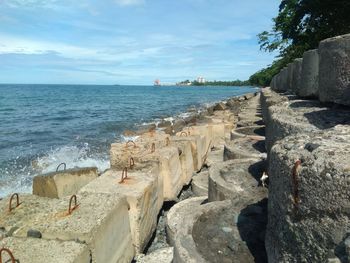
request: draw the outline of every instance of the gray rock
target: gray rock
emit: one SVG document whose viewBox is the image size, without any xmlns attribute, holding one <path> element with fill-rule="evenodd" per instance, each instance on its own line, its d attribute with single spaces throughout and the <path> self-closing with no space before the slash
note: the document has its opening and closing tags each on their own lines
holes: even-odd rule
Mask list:
<svg viewBox="0 0 350 263">
<path fill-rule="evenodd" d="M 303 58 L 302 69 L 301 73 L 300 88 L 298 91 L 297 95 L 304 97 L 317 98 L 318 96 L 318 89 L 319 67 L 319 57 L 318 50 L 316 49 L 314 50 L 310 50 L 304 53 Z"/>
<path fill-rule="evenodd" d="M 320 42 L 319 49 L 320 62 L 319 67 L 319 99 L 323 102 L 332 102 L 350 106 L 350 34 L 340 36 L 324 40 Z"/>
</svg>

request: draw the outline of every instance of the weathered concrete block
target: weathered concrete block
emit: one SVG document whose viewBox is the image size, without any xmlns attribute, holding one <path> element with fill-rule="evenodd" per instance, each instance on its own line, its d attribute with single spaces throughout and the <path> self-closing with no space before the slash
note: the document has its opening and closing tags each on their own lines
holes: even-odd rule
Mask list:
<svg viewBox="0 0 350 263">
<path fill-rule="evenodd" d="M 316 49 L 314 50 L 310 50 L 305 52 L 303 56 L 302 71 L 301 73 L 300 88 L 296 94 L 302 97 L 317 98 L 318 96 L 318 92 L 319 70 L 319 57 L 318 50 Z"/>
<path fill-rule="evenodd" d="M 58 205 L 59 201 L 58 199 L 53 199 L 41 197 L 35 195 L 25 194 L 19 194 L 19 201 L 20 205 L 17 207 L 16 198 L 13 199 L 12 206 L 12 212 L 9 211 L 9 206 L 10 196 L 6 197 L 0 201 L 0 230 L 1 228 L 6 236 L 26 237 L 28 230 L 30 230 L 32 225 L 40 218 L 44 218 L 49 214 L 53 214 L 57 205 Z"/>
<path fill-rule="evenodd" d="M 162 248 L 157 250 L 153 252 L 148 255 L 137 258 L 136 263 L 153 263 L 157 262 L 162 263 L 171 263 L 173 262 L 174 252 L 174 248 L 172 247 L 165 247 L 167 248 Z"/>
<path fill-rule="evenodd" d="M 8 249 L 12 252 L 16 262 L 25 263 L 48 263 L 46 262 L 55 263 L 89 263 L 91 259 L 89 250 L 86 245 L 71 241 L 66 241 L 64 242 L 56 240 L 45 240 L 34 238 L 16 238 L 10 237 L 4 239 L 0 241 L 0 246 Z M 6 254 L 4 253 L 2 258 L 3 262 L 10 262 L 8 259 Z"/>
<path fill-rule="evenodd" d="M 287 91 L 289 87 L 288 82 L 288 67 L 284 68 L 278 73 L 276 81 L 276 85 L 275 85 L 273 90 L 277 92 L 283 92 Z"/>
<path fill-rule="evenodd" d="M 191 184 L 192 190 L 195 196 L 199 196 L 197 197 L 204 196 L 208 197 L 208 183 L 209 171 L 205 170 L 207 171 L 203 171 L 194 176 Z"/>
<path fill-rule="evenodd" d="M 226 105 L 222 102 L 220 102 L 216 104 L 213 109 L 215 111 L 222 111 L 226 109 Z"/>
<path fill-rule="evenodd" d="M 125 167 L 129 167 L 130 158 L 133 157 L 143 155 L 147 153 L 152 151 L 152 144 L 156 150 L 157 149 L 163 147 L 167 145 L 167 140 L 171 137 L 163 132 L 157 131 L 153 132 L 148 132 L 141 135 L 134 141 L 123 143 L 115 143 L 111 144 L 110 155 L 110 163 L 112 169 L 117 169 L 121 170 Z"/>
<path fill-rule="evenodd" d="M 187 140 L 182 137 L 174 136 L 173 135 L 170 139 L 170 145 L 177 146 L 181 152 L 179 156 L 182 170 L 182 184 L 184 185 L 188 185 L 192 178 L 192 176 L 194 172 L 194 158 L 192 150 L 192 145 L 191 141 Z"/>
<path fill-rule="evenodd" d="M 297 60 L 296 58 L 292 64 L 292 68 L 293 73 L 291 81 L 291 90 L 294 94 L 298 94 L 300 89 L 300 85 L 302 69 L 302 63 L 303 59 L 299 58 Z"/>
<path fill-rule="evenodd" d="M 158 169 L 152 169 L 148 171 L 137 171 L 129 170 L 127 179 L 122 183 L 120 184 L 122 171 L 108 170 L 97 179 L 87 185 L 80 190 L 81 193 L 85 193 L 118 194 L 126 197 L 128 203 L 130 224 L 133 244 L 137 253 L 142 253 L 152 236 L 152 234 L 156 228 L 158 214 L 163 204 L 163 185 L 158 185 Z"/>
<path fill-rule="evenodd" d="M 180 136 L 172 137 L 172 139 L 171 140 L 175 142 L 179 140 L 180 141 L 189 141 L 191 144 L 191 148 L 193 160 L 194 169 L 195 171 L 199 171 L 202 167 L 203 163 L 203 158 L 205 154 L 206 148 L 206 137 L 201 135 L 192 135 L 188 136 Z"/>
<path fill-rule="evenodd" d="M 88 168 L 78 168 L 72 169 L 35 176 L 33 180 L 33 194 L 44 197 L 55 198 L 60 198 L 65 196 L 69 196 L 78 193 L 79 189 L 91 181 L 98 177 L 98 171 L 96 167 L 90 167 Z"/>
<path fill-rule="evenodd" d="M 208 198 L 209 202 L 216 201 L 220 201 L 228 199 L 233 200 L 237 203 L 241 203 L 256 202 L 268 196 L 266 188 L 259 187 L 259 180 L 265 170 L 265 162 L 258 159 L 243 159 L 241 160 L 233 160 L 215 164 L 209 168 L 209 183 Z"/>
<path fill-rule="evenodd" d="M 285 79 L 286 87 L 288 87 L 284 90 L 287 91 L 293 91 L 293 77 L 294 71 L 293 73 L 294 66 L 293 68 L 293 63 L 289 63 L 287 66 L 287 70 L 285 72 Z"/>
<path fill-rule="evenodd" d="M 259 125 L 261 126 L 250 126 L 237 128 L 232 130 L 230 134 L 230 139 L 233 140 L 241 138 L 247 138 L 245 137 L 254 138 L 258 138 L 263 140 L 265 135 L 265 126 L 263 125 Z"/>
<path fill-rule="evenodd" d="M 337 250 L 348 236 L 349 215 L 350 173 L 349 161 L 350 157 L 350 129 L 348 125 L 340 125 L 332 129 L 311 133 L 289 136 L 277 142 L 271 150 L 269 168 L 269 178 L 268 222 L 266 244 L 269 262 L 326 262 L 330 258 L 334 257 Z"/>
<path fill-rule="evenodd" d="M 179 155 L 179 151 L 178 147 L 171 146 L 167 146 L 156 150 L 152 153 L 150 152 L 143 155 L 134 157 L 136 166 L 138 162 L 143 163 L 151 161 L 155 161 L 159 162 L 159 176 L 163 182 L 163 188 L 164 200 L 176 200 L 177 196 L 180 192 L 183 186 L 182 175 L 182 169 L 180 160 Z"/>
<path fill-rule="evenodd" d="M 125 197 L 116 195 L 96 194 L 78 194 L 77 199 L 79 206 L 70 214 L 68 214 L 69 197 L 64 197 L 61 199 L 53 199 L 40 197 L 33 195 L 20 195 L 20 199 L 21 205 L 7 213 L 9 197 L 0 201 L 0 208 L 2 212 L 0 219 L 0 227 L 6 230 L 8 236 L 21 237 L 26 237 L 29 230 L 34 230 L 40 232 L 43 239 L 58 239 L 63 241 L 78 240 L 86 243 L 91 253 L 93 262 L 130 262 L 134 254 L 134 250 L 131 240 L 131 235 L 127 205 Z"/>
<path fill-rule="evenodd" d="M 301 133 L 313 133 L 313 132 L 333 127 L 338 124 L 350 124 L 349 111 L 340 109 L 332 109 L 322 106 L 318 101 L 293 100 L 295 101 L 289 101 L 269 107 L 268 112 L 268 118 L 266 122 L 266 146 L 267 152 L 269 152 L 273 144 L 278 140 L 290 135 Z"/>
<path fill-rule="evenodd" d="M 320 42 L 319 49 L 319 56 L 320 60 L 319 69 L 319 99 L 323 102 L 332 102 L 349 106 L 350 104 L 350 34 L 327 39 Z"/>
<path fill-rule="evenodd" d="M 192 230 L 194 225 L 202 214 L 212 211 L 213 209 L 217 209 L 231 205 L 229 201 L 215 202 L 207 204 L 203 204 L 206 198 L 204 197 L 197 197 L 188 199 L 177 204 L 171 208 L 167 215 L 167 224 L 166 228 L 168 241 L 174 248 L 174 262 L 187 263 L 208 262 L 201 254 L 198 249 L 192 235 Z"/>
<path fill-rule="evenodd" d="M 238 139 L 231 141 L 227 141 L 224 147 L 224 161 L 237 159 L 256 158 L 264 158 L 266 157 L 265 150 L 265 140 L 264 140 L 260 138 L 251 138 L 247 137 L 245 138 Z"/>
</svg>

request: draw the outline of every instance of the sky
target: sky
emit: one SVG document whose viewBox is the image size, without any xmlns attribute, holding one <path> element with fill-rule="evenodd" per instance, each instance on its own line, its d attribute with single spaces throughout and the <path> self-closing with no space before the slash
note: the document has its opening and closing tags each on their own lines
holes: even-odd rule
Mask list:
<svg viewBox="0 0 350 263">
<path fill-rule="evenodd" d="M 172 83 L 188 79 L 192 80 L 200 76 L 208 80 L 223 80 L 248 79 L 250 75 L 272 63 L 276 54 L 260 51 L 258 43 L 257 34 L 272 27 L 272 18 L 277 15 L 280 0 L 64 0 L 0 0 L 0 83 L 76 84 L 127 84 L 146 85 L 153 84 L 154 79 L 160 79 L 164 83 Z"/>
</svg>

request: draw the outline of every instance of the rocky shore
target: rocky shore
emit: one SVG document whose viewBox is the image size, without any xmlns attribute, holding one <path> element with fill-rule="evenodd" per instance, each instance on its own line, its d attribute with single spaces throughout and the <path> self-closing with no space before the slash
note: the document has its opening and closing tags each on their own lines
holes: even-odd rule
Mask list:
<svg viewBox="0 0 350 263">
<path fill-rule="evenodd" d="M 195 111 L 184 119 L 166 120 L 135 133 L 127 132 L 127 135 L 137 135 L 133 141 L 112 143 L 110 154 L 111 169 L 96 175 L 96 169 L 67 170 L 36 177 L 32 195 L 16 195 L 0 200 L 0 247 L 6 248 L 2 252 L 5 259 L 9 254 L 21 262 L 95 262 L 219 262 L 350 262 L 350 232 L 349 228 L 350 204 L 350 92 L 350 35 L 324 40 L 318 50 L 308 52 L 274 77 L 270 88 L 263 88 L 261 92 L 229 99 L 199 112 Z"/>
<path fill-rule="evenodd" d="M 177 246 L 172 241 L 168 230 L 171 219 L 169 215 L 176 206 L 193 198 L 195 194 L 192 178 L 205 174 L 204 182 L 208 182 L 209 168 L 216 163 L 223 161 L 225 142 L 230 139 L 232 129 L 236 126 L 238 115 L 242 108 L 252 102 L 256 103 L 259 97 L 257 93 L 232 98 L 199 111 L 195 110 L 184 118 L 163 121 L 134 133 L 127 131 L 126 136 L 135 136 L 135 140 L 124 143 L 112 143 L 110 155 L 111 168 L 99 175 L 96 168 L 66 169 L 63 163 L 56 172 L 35 177 L 33 187 L 33 195 L 24 194 L 9 196 L 0 201 L 0 206 L 3 212 L 0 217 L 0 246 L 6 249 L 1 251 L 3 258 L 11 260 L 11 255 L 21 262 L 47 262 L 48 257 L 53 262 L 130 262 L 134 260 L 141 262 L 151 262 L 155 258 L 162 262 L 176 260 Z M 208 194 L 208 183 L 204 183 L 201 199 L 206 202 Z"/>
</svg>

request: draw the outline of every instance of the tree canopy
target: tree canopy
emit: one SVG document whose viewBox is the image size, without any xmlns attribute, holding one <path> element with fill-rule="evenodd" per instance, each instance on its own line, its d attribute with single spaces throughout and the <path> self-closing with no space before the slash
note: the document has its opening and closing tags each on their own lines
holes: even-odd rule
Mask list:
<svg viewBox="0 0 350 263">
<path fill-rule="evenodd" d="M 268 86 L 272 78 L 282 68 L 295 59 L 302 56 L 304 52 L 310 49 L 316 48 L 321 40 L 335 36 L 350 33 L 350 0 L 282 0 L 279 9 L 278 15 L 273 19 L 274 25 L 270 31 L 264 31 L 258 35 L 260 48 L 266 52 L 278 51 L 279 55 L 272 65 L 256 73 L 250 77 L 250 82 L 257 85 Z"/>
</svg>

